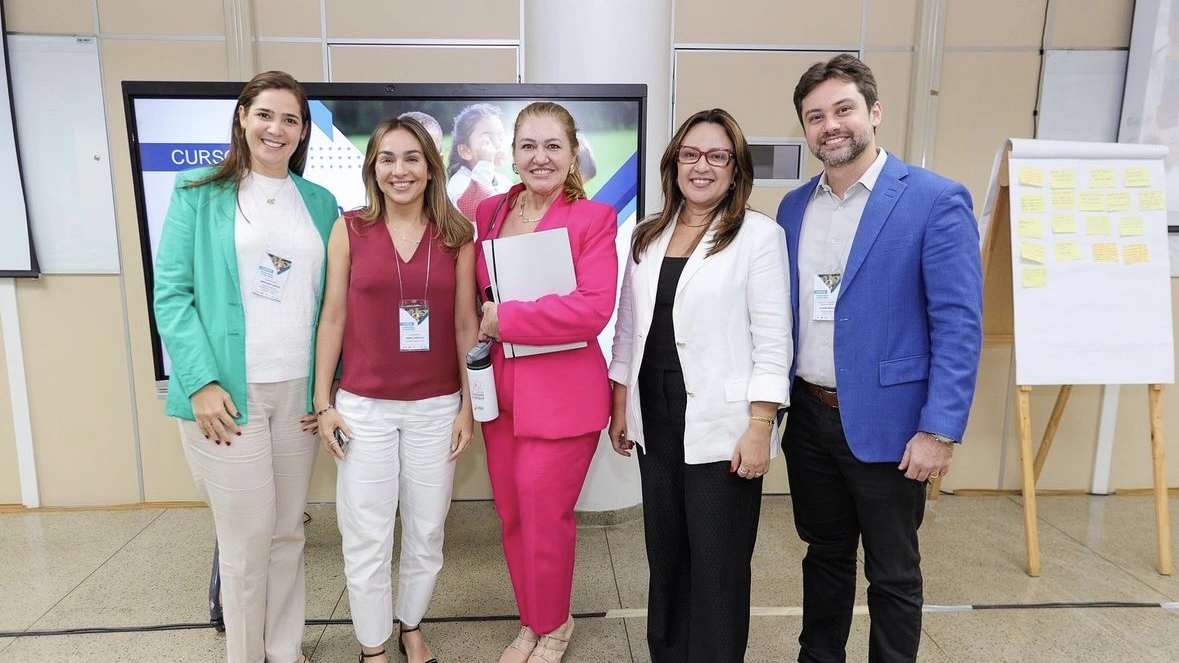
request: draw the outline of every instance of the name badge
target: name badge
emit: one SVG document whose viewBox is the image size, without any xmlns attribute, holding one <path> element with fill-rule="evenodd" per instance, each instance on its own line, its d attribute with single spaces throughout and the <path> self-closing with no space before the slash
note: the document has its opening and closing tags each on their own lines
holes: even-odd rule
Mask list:
<svg viewBox="0 0 1179 663">
<path fill-rule="evenodd" d="M 427 300 L 421 299 L 401 300 L 399 307 L 400 351 L 411 352 L 428 351 L 430 347 L 429 320 L 429 306 Z"/>
<path fill-rule="evenodd" d="M 834 321 L 834 312 L 841 282 L 842 274 L 835 274 L 819 274 L 814 277 L 813 294 L 813 321 Z"/>
<path fill-rule="evenodd" d="M 264 252 L 256 269 L 256 276 L 252 294 L 260 296 L 277 302 L 281 302 L 293 263 L 291 259 L 282 257 L 268 252 Z"/>
</svg>

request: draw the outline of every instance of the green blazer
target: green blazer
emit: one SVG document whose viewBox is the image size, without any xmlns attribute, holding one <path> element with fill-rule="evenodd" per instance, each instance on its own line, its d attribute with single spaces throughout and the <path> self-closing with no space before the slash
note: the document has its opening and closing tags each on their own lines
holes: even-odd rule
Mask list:
<svg viewBox="0 0 1179 663">
<path fill-rule="evenodd" d="M 208 175 L 212 168 L 202 168 L 179 173 L 165 219 L 154 268 L 154 312 L 157 329 L 171 360 L 171 372 L 165 412 L 170 416 L 194 420 L 190 397 L 207 384 L 216 382 L 229 393 L 240 413 L 238 424 L 247 422 L 245 327 L 235 243 L 236 182 L 224 188 L 215 182 L 185 189 L 186 184 Z M 331 192 L 292 173 L 292 178 L 326 247 L 333 224 L 340 214 L 336 199 Z M 315 339 L 319 310 L 318 305 L 312 337 L 312 357 L 308 372 L 308 412 L 311 408 Z M 322 302 L 322 286 L 317 298 Z"/>
</svg>

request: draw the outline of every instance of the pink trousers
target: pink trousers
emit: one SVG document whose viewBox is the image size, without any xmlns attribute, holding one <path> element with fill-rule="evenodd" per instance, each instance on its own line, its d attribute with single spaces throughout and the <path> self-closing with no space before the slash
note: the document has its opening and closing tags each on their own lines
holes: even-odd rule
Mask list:
<svg viewBox="0 0 1179 663">
<path fill-rule="evenodd" d="M 576 540 L 574 509 L 598 443 L 599 433 L 563 439 L 544 439 L 516 437 L 512 413 L 503 411 L 497 419 L 482 425 L 487 455 L 487 464 L 494 502 L 502 523 L 502 544 L 522 624 L 539 634 L 546 634 L 562 626 L 570 614 Z"/>
</svg>

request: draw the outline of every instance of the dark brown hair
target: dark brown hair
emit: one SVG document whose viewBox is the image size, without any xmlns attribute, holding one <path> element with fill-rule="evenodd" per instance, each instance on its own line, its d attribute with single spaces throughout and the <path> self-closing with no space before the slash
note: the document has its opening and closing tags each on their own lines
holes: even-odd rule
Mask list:
<svg viewBox="0 0 1179 663">
<path fill-rule="evenodd" d="M 753 170 L 751 150 L 741 129 L 733 117 L 724 109 L 715 108 L 694 113 L 678 129 L 665 150 L 660 161 L 661 186 L 664 204 L 662 209 L 639 224 L 633 232 L 631 254 L 636 263 L 640 262 L 642 253 L 675 219 L 685 198 L 677 183 L 678 167 L 677 153 L 687 133 L 698 124 L 707 122 L 720 126 L 733 145 L 733 185 L 709 215 L 709 223 L 719 220 L 713 239 L 705 256 L 710 256 L 724 249 L 734 240 L 742 224 L 753 185 Z"/>
<path fill-rule="evenodd" d="M 358 230 L 372 226 L 384 220 L 386 210 L 385 197 L 378 183 L 375 171 L 381 143 L 387 134 L 398 129 L 407 130 L 418 141 L 420 150 L 427 166 L 428 179 L 426 183 L 424 195 L 424 211 L 436 224 L 446 246 L 454 250 L 473 240 L 473 226 L 455 207 L 446 194 L 446 174 L 441 155 L 434 147 L 433 140 L 426 128 L 418 121 L 409 116 L 384 120 L 375 128 L 368 142 L 362 170 L 362 178 L 365 186 L 367 205 L 359 210 L 355 218 L 360 221 Z"/>
<path fill-rule="evenodd" d="M 215 168 L 212 173 L 187 185 L 193 187 L 213 182 L 223 186 L 239 182 L 249 173 L 251 166 L 251 153 L 239 117 L 243 109 L 247 112 L 263 91 L 272 89 L 287 90 L 295 96 L 301 110 L 302 135 L 289 161 L 289 170 L 301 176 L 305 166 L 310 136 L 310 109 L 307 96 L 302 85 L 290 75 L 281 71 L 267 71 L 254 76 L 244 87 L 237 100 L 231 124 L 231 137 L 229 154 Z"/>
<path fill-rule="evenodd" d="M 552 102 L 538 101 L 528 105 L 517 115 L 514 126 L 514 132 L 512 144 L 514 153 L 517 141 L 517 136 L 524 121 L 531 117 L 549 117 L 555 119 L 564 131 L 573 154 L 570 170 L 566 177 L 563 187 L 565 201 L 572 202 L 587 198 L 580 172 L 577 167 L 580 150 L 580 144 L 577 137 L 577 129 L 574 119 L 567 109 L 560 105 Z"/>
<path fill-rule="evenodd" d="M 485 103 L 478 103 L 467 106 L 454 118 L 454 122 L 451 145 L 448 160 L 449 166 L 447 172 L 448 178 L 456 173 L 465 165 L 473 168 L 475 163 L 467 164 L 460 154 L 458 149 L 460 145 L 469 145 L 470 140 L 476 124 L 485 117 L 502 117 L 501 109 L 491 104 Z"/>
<path fill-rule="evenodd" d="M 853 55 L 845 53 L 833 57 L 826 62 L 818 62 L 812 65 L 800 78 L 794 90 L 793 99 L 798 117 L 802 122 L 802 102 L 817 86 L 828 80 L 835 78 L 854 83 L 870 109 L 878 100 L 878 88 L 873 72 L 865 63 Z"/>
</svg>

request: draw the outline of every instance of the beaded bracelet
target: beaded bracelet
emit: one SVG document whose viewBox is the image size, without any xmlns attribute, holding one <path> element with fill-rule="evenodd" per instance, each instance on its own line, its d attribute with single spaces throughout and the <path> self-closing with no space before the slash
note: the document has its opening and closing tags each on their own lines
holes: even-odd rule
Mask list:
<svg viewBox="0 0 1179 663">
<path fill-rule="evenodd" d="M 315 412 L 315 416 L 318 417 L 322 415 L 328 411 L 334 409 L 334 405 L 329 405 Z"/>
</svg>

